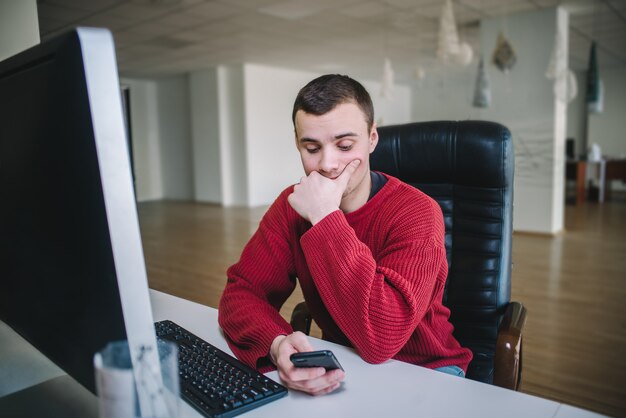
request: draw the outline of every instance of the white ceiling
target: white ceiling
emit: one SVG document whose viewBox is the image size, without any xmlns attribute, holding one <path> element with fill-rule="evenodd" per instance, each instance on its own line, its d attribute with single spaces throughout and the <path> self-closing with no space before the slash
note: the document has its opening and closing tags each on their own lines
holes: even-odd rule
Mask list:
<svg viewBox="0 0 626 418">
<path fill-rule="evenodd" d="M 182 73 L 220 65 L 236 64 L 245 62 L 320 72 L 338 72 L 371 79 L 381 79 L 384 57 L 388 56 L 393 64 L 396 80 L 410 82 L 418 65 L 428 69 L 436 64 L 435 54 L 438 26 L 443 0 L 37 0 L 39 23 L 42 40 L 77 25 L 107 27 L 114 33 L 120 75 L 148 77 Z M 599 67 L 626 66 L 626 0 L 452 0 L 461 40 L 466 41 L 479 51 L 478 39 L 480 18 L 501 17 L 505 29 L 507 14 L 562 5 L 570 11 L 570 68 L 583 69 L 587 66 L 590 40 L 597 40 Z M 488 45 L 486 51 L 487 57 L 494 46 Z"/>
</svg>

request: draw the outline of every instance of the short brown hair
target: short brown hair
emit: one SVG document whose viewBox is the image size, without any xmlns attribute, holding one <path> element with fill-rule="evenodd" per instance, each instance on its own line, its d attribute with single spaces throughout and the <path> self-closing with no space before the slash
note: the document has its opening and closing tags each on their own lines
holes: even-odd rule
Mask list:
<svg viewBox="0 0 626 418">
<path fill-rule="evenodd" d="M 299 110 L 316 115 L 322 115 L 334 109 L 337 105 L 345 103 L 356 103 L 364 113 L 369 132 L 372 128 L 374 120 L 374 111 L 372 101 L 370 96 L 366 89 L 357 81 L 345 75 L 333 74 L 328 74 L 319 77 L 311 81 L 299 91 L 294 103 L 292 114 L 292 120 L 295 128 L 295 118 L 296 114 Z"/>
</svg>

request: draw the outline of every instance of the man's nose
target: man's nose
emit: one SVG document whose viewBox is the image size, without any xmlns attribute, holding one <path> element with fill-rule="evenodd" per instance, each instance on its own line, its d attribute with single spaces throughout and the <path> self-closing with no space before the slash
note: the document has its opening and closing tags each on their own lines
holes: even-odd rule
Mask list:
<svg viewBox="0 0 626 418">
<path fill-rule="evenodd" d="M 339 167 L 339 159 L 337 155 L 332 151 L 323 151 L 320 163 L 320 170 L 326 173 L 332 174 L 336 173 Z"/>
</svg>

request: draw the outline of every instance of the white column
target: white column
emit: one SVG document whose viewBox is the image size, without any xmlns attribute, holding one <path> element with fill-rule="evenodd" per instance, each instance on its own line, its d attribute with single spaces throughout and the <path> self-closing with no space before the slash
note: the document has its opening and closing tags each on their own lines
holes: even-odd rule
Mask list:
<svg viewBox="0 0 626 418">
<path fill-rule="evenodd" d="M 222 205 L 227 206 L 249 206 L 249 185 L 248 181 L 249 163 L 247 156 L 248 142 L 246 128 L 245 97 L 245 88 L 243 76 L 243 67 L 239 65 L 225 67 L 221 66 L 217 70 L 220 137 L 221 183 L 222 191 Z"/>
<path fill-rule="evenodd" d="M 192 139 L 194 196 L 196 201 L 218 203 L 227 206 L 247 206 L 249 185 L 247 180 L 248 164 L 246 153 L 246 118 L 244 106 L 244 90 L 242 65 L 226 67 L 222 66 L 190 74 L 191 127 Z"/>
</svg>

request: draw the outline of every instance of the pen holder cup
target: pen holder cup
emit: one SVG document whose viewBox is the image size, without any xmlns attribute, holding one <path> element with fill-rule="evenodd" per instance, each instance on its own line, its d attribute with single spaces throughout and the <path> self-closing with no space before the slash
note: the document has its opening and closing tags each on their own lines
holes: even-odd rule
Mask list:
<svg viewBox="0 0 626 418">
<path fill-rule="evenodd" d="M 135 364 L 136 370 L 134 370 L 127 341 L 117 341 L 108 344 L 100 351 L 94 355 L 95 376 L 100 418 L 134 417 L 171 418 L 179 416 L 180 400 L 179 396 L 180 392 L 178 370 L 178 350 L 175 343 L 163 341 L 157 341 L 157 347 L 160 369 L 151 365 L 146 352 L 138 354 Z"/>
</svg>

